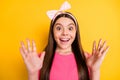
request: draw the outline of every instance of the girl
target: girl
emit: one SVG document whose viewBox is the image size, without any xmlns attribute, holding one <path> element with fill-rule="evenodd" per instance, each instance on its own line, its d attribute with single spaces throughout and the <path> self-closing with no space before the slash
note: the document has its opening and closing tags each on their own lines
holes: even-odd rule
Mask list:
<svg viewBox="0 0 120 80">
<path fill-rule="evenodd" d="M 100 38 L 98 45 L 99 46 L 96 46 L 96 42 L 93 43 L 92 55 L 89 55 L 83 51 L 80 38 L 79 29 L 78 23 L 74 16 L 70 13 L 69 12 L 59 11 L 54 17 L 51 21 L 50 30 L 49 32 L 48 43 L 44 51 L 42 52 L 40 56 L 39 57 L 36 51 L 36 46 L 34 41 L 32 41 L 32 46 L 30 46 L 30 40 L 27 39 L 27 47 L 28 45 L 27 49 L 22 41 L 20 51 L 23 58 L 28 71 L 28 76 L 29 80 L 99 80 L 100 78 L 100 66 L 107 52 L 109 47 L 106 47 L 106 41 L 102 42 L 102 41 Z"/>
</svg>

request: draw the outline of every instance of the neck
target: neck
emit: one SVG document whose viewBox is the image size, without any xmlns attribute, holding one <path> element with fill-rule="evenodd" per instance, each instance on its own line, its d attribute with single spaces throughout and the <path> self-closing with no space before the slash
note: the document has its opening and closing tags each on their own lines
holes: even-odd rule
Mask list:
<svg viewBox="0 0 120 80">
<path fill-rule="evenodd" d="M 71 54 L 72 52 L 72 48 L 71 47 L 66 49 L 64 49 L 58 47 L 56 48 L 56 52 L 57 52 L 63 55 Z"/>
</svg>

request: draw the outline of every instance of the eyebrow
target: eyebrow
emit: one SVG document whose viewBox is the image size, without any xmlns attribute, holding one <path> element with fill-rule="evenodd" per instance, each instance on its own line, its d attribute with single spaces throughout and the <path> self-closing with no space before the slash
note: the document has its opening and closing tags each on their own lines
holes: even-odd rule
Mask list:
<svg viewBox="0 0 120 80">
<path fill-rule="evenodd" d="M 55 27 L 57 25 L 61 25 L 61 26 L 63 25 L 59 23 L 55 23 Z M 68 23 L 68 27 L 70 25 L 74 25 L 75 27 L 75 24 L 74 23 L 70 23 L 69 25 Z"/>
<path fill-rule="evenodd" d="M 73 23 L 68 24 L 70 25 L 74 25 L 75 27 L 75 24 Z"/>
<path fill-rule="evenodd" d="M 53 26 L 60 25 L 62 26 L 63 25 L 59 23 L 55 23 L 55 25 Z"/>
</svg>

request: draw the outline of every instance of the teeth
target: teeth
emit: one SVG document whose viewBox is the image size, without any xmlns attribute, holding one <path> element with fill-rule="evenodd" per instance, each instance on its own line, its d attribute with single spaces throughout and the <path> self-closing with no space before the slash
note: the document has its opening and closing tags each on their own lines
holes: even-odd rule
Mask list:
<svg viewBox="0 0 120 80">
<path fill-rule="evenodd" d="M 65 40 L 66 41 L 70 39 L 62 39 L 60 40 Z"/>
<path fill-rule="evenodd" d="M 63 39 L 60 39 L 61 41 L 66 42 L 70 40 L 71 39 L 65 39 L 67 38 Z"/>
</svg>

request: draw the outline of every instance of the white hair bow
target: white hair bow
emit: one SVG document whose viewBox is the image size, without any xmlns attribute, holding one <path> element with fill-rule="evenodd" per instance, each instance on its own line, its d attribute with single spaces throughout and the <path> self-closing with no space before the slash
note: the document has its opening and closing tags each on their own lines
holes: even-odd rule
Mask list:
<svg viewBox="0 0 120 80">
<path fill-rule="evenodd" d="M 67 10 L 71 8 L 71 6 L 66 0 L 62 5 L 59 10 L 53 10 L 47 11 L 47 15 L 51 20 L 56 16 L 58 12 L 61 12 Z"/>
</svg>

